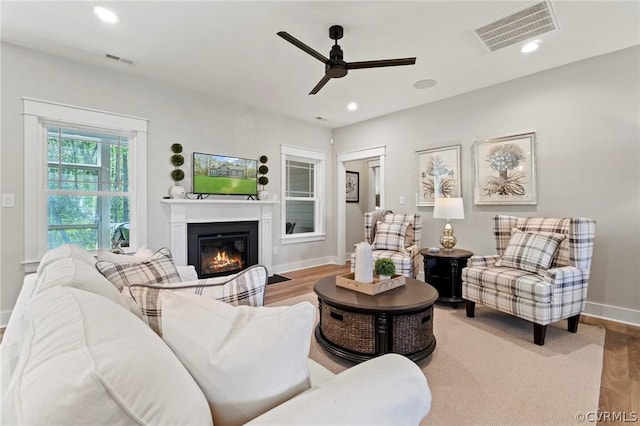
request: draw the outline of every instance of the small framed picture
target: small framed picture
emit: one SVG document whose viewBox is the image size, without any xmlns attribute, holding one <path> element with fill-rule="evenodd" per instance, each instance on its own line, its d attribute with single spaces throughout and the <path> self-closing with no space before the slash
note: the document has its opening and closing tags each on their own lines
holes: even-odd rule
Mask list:
<svg viewBox="0 0 640 426">
<path fill-rule="evenodd" d="M 346 202 L 359 202 L 359 172 L 346 171 Z"/>
<path fill-rule="evenodd" d="M 536 190 L 535 133 L 528 133 L 518 135 L 503 137 L 475 142 L 473 148 L 475 173 L 474 174 L 474 201 L 476 205 L 531 205 L 537 203 Z"/>
<path fill-rule="evenodd" d="M 416 202 L 416 206 L 433 206 L 435 198 L 444 197 L 461 197 L 460 172 L 460 145 L 416 151 L 417 157 L 417 180 L 418 184 Z"/>
</svg>

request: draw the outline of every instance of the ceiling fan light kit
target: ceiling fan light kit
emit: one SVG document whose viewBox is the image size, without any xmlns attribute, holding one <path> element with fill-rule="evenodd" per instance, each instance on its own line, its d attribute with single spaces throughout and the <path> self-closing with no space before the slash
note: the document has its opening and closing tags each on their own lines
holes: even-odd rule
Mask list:
<svg viewBox="0 0 640 426">
<path fill-rule="evenodd" d="M 316 85 L 308 95 L 315 95 L 331 78 L 341 78 L 347 75 L 348 71 L 354 69 L 359 69 L 409 65 L 414 65 L 417 57 L 394 59 L 352 62 L 346 62 L 343 58 L 343 52 L 337 41 L 343 37 L 344 33 L 343 27 L 339 25 L 334 25 L 329 28 L 329 36 L 334 42 L 328 58 L 318 52 L 284 31 L 279 32 L 276 34 L 292 44 L 325 64 L 325 75 Z"/>
</svg>

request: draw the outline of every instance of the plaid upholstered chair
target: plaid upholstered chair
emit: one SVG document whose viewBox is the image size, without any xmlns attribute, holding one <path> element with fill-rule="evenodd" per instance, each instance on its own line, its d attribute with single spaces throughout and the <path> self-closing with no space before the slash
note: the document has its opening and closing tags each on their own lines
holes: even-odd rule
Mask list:
<svg viewBox="0 0 640 426">
<path fill-rule="evenodd" d="M 415 278 L 419 270 L 421 259 L 419 252 L 422 238 L 422 223 L 420 214 L 394 214 L 389 211 L 375 211 L 365 213 L 365 237 L 367 242 L 373 246 L 373 261 L 385 257 L 391 258 L 396 266 L 396 273 L 410 277 Z M 355 254 L 351 254 L 351 272 L 355 272 Z"/>
<path fill-rule="evenodd" d="M 476 302 L 532 322 L 534 331 L 534 343 L 543 346 L 547 324 L 568 318 L 568 331 L 576 333 L 580 315 L 585 305 L 594 241 L 595 221 L 587 218 L 538 218 L 495 215 L 494 219 L 494 233 L 498 255 L 471 257 L 462 272 L 462 296 L 466 301 L 466 315 L 473 318 Z"/>
</svg>

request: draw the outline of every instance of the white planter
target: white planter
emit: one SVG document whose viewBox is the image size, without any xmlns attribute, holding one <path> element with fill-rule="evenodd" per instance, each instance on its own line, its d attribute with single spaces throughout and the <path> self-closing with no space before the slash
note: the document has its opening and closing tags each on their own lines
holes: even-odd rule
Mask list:
<svg viewBox="0 0 640 426">
<path fill-rule="evenodd" d="M 174 185 L 169 188 L 169 196 L 173 199 L 184 199 L 186 196 L 186 191 L 183 186 L 178 185 Z"/>
<path fill-rule="evenodd" d="M 257 198 L 258 196 L 258 200 L 268 200 L 269 198 L 269 192 L 263 189 L 263 190 L 258 191 Z"/>
</svg>

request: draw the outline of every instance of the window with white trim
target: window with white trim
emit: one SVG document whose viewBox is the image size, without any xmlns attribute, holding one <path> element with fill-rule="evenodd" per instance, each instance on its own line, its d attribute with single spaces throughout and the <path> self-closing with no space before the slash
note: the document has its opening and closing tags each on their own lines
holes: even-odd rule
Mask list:
<svg viewBox="0 0 640 426">
<path fill-rule="evenodd" d="M 281 240 L 283 244 L 298 242 L 305 242 L 321 240 L 325 240 L 324 225 L 325 174 L 325 153 L 282 145 L 281 149 L 282 179 L 282 190 L 283 198 L 281 206 L 282 210 L 282 233 Z"/>
<path fill-rule="evenodd" d="M 47 133 L 47 187 L 45 191 L 47 199 L 47 248 L 49 249 L 65 244 L 76 244 L 89 250 L 129 247 L 130 207 L 130 195 L 128 182 L 129 172 L 129 136 L 103 131 L 98 132 L 79 128 L 70 128 L 46 123 Z"/>
<path fill-rule="evenodd" d="M 30 271 L 46 250 L 68 243 L 77 244 L 89 250 L 108 249 L 121 246 L 126 251 L 133 251 L 146 242 L 146 164 L 147 120 L 119 114 L 24 98 L 25 206 L 25 270 Z"/>
</svg>

